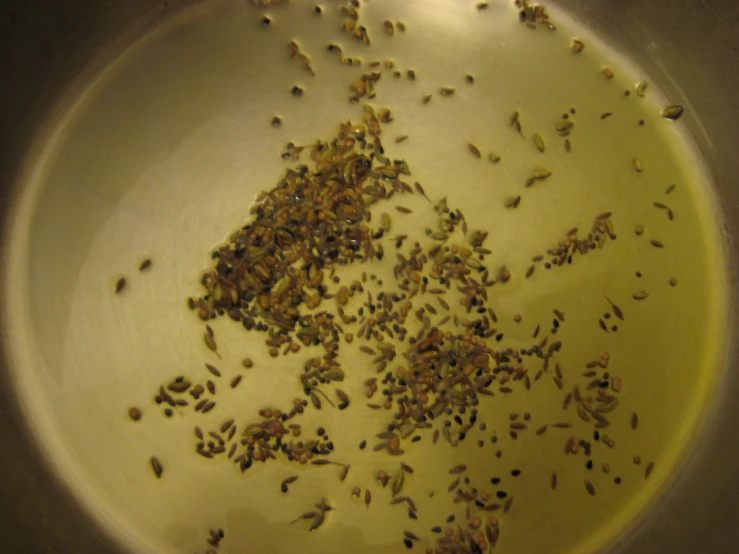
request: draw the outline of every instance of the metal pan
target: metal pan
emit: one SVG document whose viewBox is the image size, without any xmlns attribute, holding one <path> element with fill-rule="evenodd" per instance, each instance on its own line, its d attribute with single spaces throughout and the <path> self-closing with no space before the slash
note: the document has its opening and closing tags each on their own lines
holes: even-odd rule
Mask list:
<svg viewBox="0 0 739 554">
<path fill-rule="evenodd" d="M 257 19 L 264 11 L 242 3 L 132 0 L 121 4 L 39 0 L 35 2 L 5 2 L 0 14 L 4 47 L 0 53 L 0 73 L 4 76 L 0 163 L 0 195 L 4 225 L 2 255 L 4 287 L 3 312 L 2 396 L 0 426 L 6 447 L 0 456 L 2 535 L 8 552 L 135 552 L 190 549 L 200 538 L 193 522 L 218 511 L 216 499 L 207 499 L 209 489 L 230 484 L 218 472 L 203 474 L 198 485 L 177 491 L 178 517 L 156 516 L 169 500 L 156 487 L 135 506 L 123 493 L 138 470 L 132 460 L 90 479 L 89 467 L 111 464 L 107 456 L 120 441 L 144 461 L 156 435 L 179 432 L 157 422 L 151 434 L 119 435 L 120 423 L 81 425 L 107 411 L 117 398 L 146 398 L 150 391 L 139 368 L 184 364 L 194 357 L 191 322 L 181 312 L 181 300 L 193 287 L 187 280 L 206 264 L 208 247 L 228 233 L 246 212 L 237 201 L 224 208 L 224 193 L 255 195 L 245 175 L 274 174 L 271 158 L 288 134 L 269 135 L 267 122 L 275 113 L 291 124 L 290 132 L 305 138 L 328 135 L 336 122 L 353 116 L 341 87 L 346 78 L 328 65 L 319 96 L 299 106 L 274 94 L 308 78 L 271 53 L 285 48 L 282 41 L 265 39 Z M 603 548 L 615 552 L 727 552 L 739 537 L 733 521 L 739 514 L 739 484 L 734 362 L 734 225 L 737 196 L 733 147 L 739 132 L 735 94 L 739 65 L 734 28 L 739 12 L 737 6 L 686 2 L 550 2 L 550 11 L 579 22 L 624 59 L 634 61 L 665 98 L 678 99 L 689 111 L 681 123 L 701 158 L 720 207 L 713 230 L 727 263 L 716 283 L 728 313 L 715 343 L 729 345 L 713 354 L 721 364 L 678 464 L 629 525 L 621 525 Z M 450 2 L 414 0 L 392 8 L 412 22 L 414 16 L 439 34 L 410 55 L 420 74 L 450 75 L 432 44 L 446 44 L 446 56 L 468 50 L 474 59 L 481 34 L 470 26 L 465 44 Z M 156 306 L 157 318 L 148 319 L 147 312 L 77 302 L 79 282 L 106 289 L 121 269 L 119 245 L 134 244 L 130 252 L 155 253 L 156 265 L 172 271 L 143 285 L 138 302 Z M 281 504 L 271 503 L 267 476 L 248 491 L 255 499 L 204 527 L 247 525 L 258 537 L 279 534 Z M 275 20 L 316 48 L 325 41 L 321 25 L 306 3 L 304 18 L 281 18 L 280 8 L 270 8 Z M 50 284 L 18 281 L 18 244 L 26 244 Z M 369 540 L 366 527 L 346 528 L 341 549 L 363 544 L 367 552 L 387 551 L 387 542 Z M 183 168 L 219 166 L 218 180 L 232 184 L 209 196 L 208 173 L 176 175 L 181 188 L 173 180 L 178 162 Z M 102 184 L 92 194 L 67 194 L 79 175 Z M 552 534 L 537 538 L 538 551 L 568 551 Z M 119 514 L 138 510 L 155 531 L 133 525 Z M 89 365 L 94 359 L 101 371 L 75 381 L 74 368 Z M 96 331 L 109 328 L 121 341 L 101 344 Z M 274 542 L 254 540 L 246 552 L 279 548 Z M 367 5 L 379 15 L 390 3 L 377 1 Z M 43 193 L 43 200 L 27 201 L 33 186 Z M 20 298 L 28 302 L 32 315 L 19 313 Z M 36 340 L 23 325 L 33 317 Z M 23 349 L 33 351 L 38 358 L 18 356 Z M 176 458 L 176 445 L 160 447 Z M 162 190 L 152 185 L 170 180 L 170 188 Z M 510 6 L 494 6 L 501 14 L 511 12 Z M 29 206 L 46 206 L 29 216 Z M 25 218 L 34 223 L 22 228 L 17 223 Z M 69 332 L 69 320 L 83 330 Z M 104 252 L 91 262 L 90 251 Z M 250 125 L 266 129 L 243 132 Z M 480 68 L 478 82 L 488 75 Z"/>
</svg>

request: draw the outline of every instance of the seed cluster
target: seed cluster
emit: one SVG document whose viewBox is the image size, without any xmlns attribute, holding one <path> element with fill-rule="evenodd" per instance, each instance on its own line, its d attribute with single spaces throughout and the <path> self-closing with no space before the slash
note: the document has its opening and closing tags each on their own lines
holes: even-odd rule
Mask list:
<svg viewBox="0 0 739 554">
<path fill-rule="evenodd" d="M 360 451 L 388 453 L 387 467 L 377 469 L 375 498 L 385 490 L 389 506 L 402 506 L 411 520 L 420 519 L 418 502 L 403 492 L 418 472 L 401 457 L 417 442 L 446 443 L 451 447 L 474 440 L 480 449 L 492 443 L 496 459 L 502 457 L 502 441 L 561 433 L 562 455 L 582 459 L 583 472 L 612 472 L 607 453 L 617 442 L 604 432 L 615 419 L 625 417 L 634 433 L 640 425 L 639 414 L 619 415 L 622 380 L 609 372 L 610 354 L 605 352 L 580 370 L 564 366 L 558 356 L 564 345 L 555 336 L 566 323 L 564 311 L 554 307 L 550 326 L 537 323 L 528 342 L 515 348 L 505 345 L 506 321 L 499 321 L 489 291 L 526 279 L 537 279 L 540 271 L 571 265 L 587 254 L 596 254 L 617 237 L 611 212 L 599 213 L 584 232 L 572 227 L 521 271 L 494 264 L 487 231 L 471 229 L 465 215 L 445 198 L 432 202 L 419 182 L 409 183 L 411 172 L 408 162 L 387 156 L 381 138 L 384 125 L 393 123 L 390 109 L 363 104 L 361 123 L 343 122 L 334 138 L 303 146 L 288 143 L 281 157 L 298 163 L 306 153 L 311 161 L 288 168 L 275 187 L 261 193 L 250 210 L 251 220 L 212 253 L 212 267 L 201 276 L 202 294 L 188 299 L 188 306 L 204 324 L 203 341 L 212 356 L 221 357 L 214 331 L 209 322 L 223 316 L 264 337 L 265 348 L 271 357 L 288 357 L 309 348 L 312 357 L 295 367 L 295 397 L 289 407 L 265 407 L 246 422 L 230 416 L 215 427 L 195 426 L 195 452 L 206 459 L 228 459 L 244 473 L 255 464 L 282 458 L 290 463 L 334 473 L 344 483 L 352 467 L 333 458 L 341 455 L 323 426 L 309 439 L 298 420 L 308 410 L 374 410 L 386 417 L 383 429 L 358 443 Z M 515 480 L 524 474 L 514 466 L 505 479 L 496 474 L 480 483 L 468 475 L 468 463 L 450 467 L 446 493 L 451 504 L 464 506 L 464 522 L 453 512 L 429 529 L 436 542 L 427 553 L 482 552 L 498 544 L 501 519 L 514 507 Z M 177 376 L 159 386 L 153 400 L 168 418 L 189 408 L 202 415 L 217 409 L 218 382 L 228 371 L 208 362 L 202 377 Z M 506 395 L 520 395 L 542 386 L 561 400 L 562 420 L 544 421 L 529 413 L 510 413 L 505 436 L 489 435 L 480 405 Z M 419 211 L 395 202 L 411 195 L 429 200 L 422 210 L 432 210 L 437 223 L 414 236 L 391 234 L 394 218 L 411 218 Z M 349 102 L 375 100 L 383 68 L 400 76 L 390 59 L 351 83 Z M 342 30 L 369 47 L 368 29 L 359 24 L 359 1 L 341 7 Z M 554 28 L 543 6 L 516 0 L 522 22 L 532 28 Z M 323 497 L 291 523 L 310 520 L 309 531 L 320 529 L 334 507 Z M 616 332 L 625 312 L 608 297 L 598 325 L 606 333 Z M 575 108 L 554 121 L 553 129 L 569 153 Z M 348 377 L 356 377 L 364 366 L 372 376 L 363 375 L 364 401 L 353 398 L 337 386 Z M 374 495 L 364 483 L 348 483 L 351 496 L 370 509 Z M 314 76 L 313 65 L 295 40 L 288 42 L 289 54 Z M 524 187 L 558 177 L 540 167 L 528 171 Z M 349 344 L 363 362 L 345 370 L 339 352 Z M 227 378 L 230 390 L 238 387 L 253 361 L 246 357 L 241 372 Z M 278 483 L 282 495 L 303 483 L 292 473 Z M 404 23 L 385 20 L 381 26 L 387 37 L 406 30 Z M 343 268 L 359 265 L 366 269 L 359 279 L 342 280 Z M 544 136 L 538 132 L 531 135 L 538 156 L 549 150 Z M 343 58 L 341 47 L 333 43 L 327 48 L 349 66 L 362 64 L 358 58 Z M 525 139 L 520 112 L 511 114 L 508 125 Z M 542 477 L 553 491 L 562 487 L 555 469 Z M 406 529 L 401 540 L 409 550 L 422 538 Z M 164 468 L 157 457 L 149 458 L 155 477 L 163 479 Z M 596 478 L 584 479 L 584 495 L 596 496 Z M 216 549 L 224 535 L 221 530 L 211 530 L 208 543 Z M 683 109 L 673 105 L 662 112 L 663 117 L 675 120 Z M 475 160 L 484 158 L 479 147 L 469 142 L 466 148 Z M 516 209 L 523 198 L 519 194 L 506 200 L 505 208 Z M 653 203 L 672 220 L 675 214 L 664 202 Z M 140 421 L 142 410 L 130 407 L 129 419 Z M 452 86 L 437 89 L 442 98 L 456 93 Z M 633 293 L 633 300 L 646 300 L 650 294 L 642 290 Z M 577 39 L 570 45 L 577 54 L 586 46 Z M 637 156 L 631 162 L 638 173 L 645 169 Z M 646 82 L 636 85 L 637 96 L 645 96 Z M 642 475 L 649 477 L 655 465 L 649 461 Z M 666 248 L 659 239 L 649 239 L 653 248 Z M 502 159 L 491 152 L 487 159 L 496 164 Z M 408 140 L 408 135 L 396 135 L 395 144 Z M 525 317 L 516 313 L 512 323 L 521 324 Z M 300 97 L 304 90 L 296 85 L 291 92 Z M 119 294 L 126 284 L 122 278 L 115 288 Z M 373 271 L 393 277 L 384 282 Z M 415 70 L 406 71 L 409 80 L 416 79 Z M 604 67 L 603 74 L 610 79 L 614 72 Z M 151 266 L 148 258 L 139 269 Z"/>
</svg>

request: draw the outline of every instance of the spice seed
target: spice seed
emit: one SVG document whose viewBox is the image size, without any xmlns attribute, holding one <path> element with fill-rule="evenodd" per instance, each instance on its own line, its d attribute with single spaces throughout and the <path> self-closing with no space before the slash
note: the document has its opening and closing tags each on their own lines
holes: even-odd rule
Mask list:
<svg viewBox="0 0 739 554">
<path fill-rule="evenodd" d="M 595 490 L 594 486 L 587 480 L 585 480 L 584 483 L 586 489 L 588 493 L 592 496 L 594 496 L 596 491 Z"/>
<path fill-rule="evenodd" d="M 651 462 L 646 466 L 644 476 L 646 480 L 649 477 L 652 472 L 654 467 L 654 464 L 655 463 Z"/>
<path fill-rule="evenodd" d="M 473 144 L 472 143 L 468 143 L 468 148 L 471 153 L 477 158 L 480 158 L 481 156 L 480 150 Z"/>
<path fill-rule="evenodd" d="M 221 374 L 219 370 L 214 366 L 210 364 L 206 363 L 205 364 L 206 367 L 210 373 L 217 377 L 221 377 Z"/>
<path fill-rule="evenodd" d="M 461 473 L 465 471 L 467 467 L 464 463 L 459 465 L 455 466 L 449 470 L 450 475 L 451 474 L 457 474 Z"/>
<path fill-rule="evenodd" d="M 637 428 L 638 424 L 638 416 L 636 412 L 633 412 L 631 416 L 631 427 L 634 431 Z"/>
<path fill-rule="evenodd" d="M 139 266 L 139 271 L 143 271 L 147 269 L 152 265 L 152 260 L 149 258 L 147 258 L 143 260 Z"/>
<path fill-rule="evenodd" d="M 649 241 L 652 245 L 658 248 L 664 248 L 664 244 L 660 241 L 655 239 L 653 239 Z"/>
<path fill-rule="evenodd" d="M 644 170 L 643 164 L 639 158 L 638 157 L 634 157 L 632 161 L 634 167 L 637 172 L 643 172 Z"/>
<path fill-rule="evenodd" d="M 161 478 L 161 477 L 163 473 L 163 468 L 160 462 L 157 457 L 152 456 L 150 459 L 150 463 L 154 473 L 157 478 Z"/>
<path fill-rule="evenodd" d="M 533 136 L 534 143 L 536 147 L 540 152 L 544 153 L 545 151 L 545 143 L 543 138 L 540 134 L 536 133 Z"/>
<path fill-rule="evenodd" d="M 118 294 L 122 292 L 126 285 L 126 280 L 124 277 L 120 277 L 116 283 L 115 289 L 115 293 Z"/>
<path fill-rule="evenodd" d="M 583 42 L 577 39 L 574 39 L 572 43 L 572 47 L 571 47 L 573 52 L 578 53 L 582 52 L 585 46 Z"/>
<path fill-rule="evenodd" d="M 556 489 L 557 483 L 557 476 L 556 472 L 553 471 L 551 474 L 550 481 L 550 486 L 552 490 Z"/>
<path fill-rule="evenodd" d="M 233 389 L 234 388 L 239 384 L 242 379 L 242 377 L 241 375 L 237 375 L 232 379 L 230 383 L 230 387 Z"/>
<path fill-rule="evenodd" d="M 662 110 L 661 114 L 663 118 L 670 120 L 676 120 L 680 118 L 683 113 L 683 107 L 678 105 L 672 105 Z"/>
</svg>

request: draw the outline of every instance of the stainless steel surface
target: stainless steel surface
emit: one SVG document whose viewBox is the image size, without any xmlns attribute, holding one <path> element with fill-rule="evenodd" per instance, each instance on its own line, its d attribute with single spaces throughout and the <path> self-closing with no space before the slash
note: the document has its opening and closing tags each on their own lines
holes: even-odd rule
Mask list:
<svg viewBox="0 0 739 554">
<path fill-rule="evenodd" d="M 595 0 L 586 3 L 570 1 L 556 3 L 590 25 L 626 56 L 637 61 L 668 96 L 687 104 L 689 111 L 685 121 L 714 178 L 725 214 L 725 244 L 733 261 L 739 203 L 735 146 L 739 137 L 739 107 L 734 99 L 739 82 L 739 36 L 735 32 L 739 18 L 738 4 L 679 1 L 626 2 Z M 114 55 L 145 30 L 191 2 L 131 0 L 125 2 L 41 1 L 5 2 L 0 12 L 0 75 L 4 75 L 0 129 L 0 195 L 3 214 L 7 211 L 21 182 L 15 180 L 40 128 L 47 123 L 53 106 L 74 97 L 75 86 L 102 63 L 100 52 Z M 633 552 L 722 552 L 731 551 L 739 538 L 739 529 L 734 523 L 739 517 L 739 426 L 739 376 L 734 369 L 735 353 L 732 349 L 722 385 L 688 463 L 650 513 L 615 549 Z M 3 370 L 0 409 L 0 434 L 5 446 L 0 458 L 3 479 L 0 488 L 0 534 L 8 552 L 115 552 L 117 547 L 90 522 L 50 471 L 27 436 L 12 389 Z M 737 309 L 735 291 L 729 301 Z M 729 344 L 736 344 L 733 326 Z"/>
</svg>

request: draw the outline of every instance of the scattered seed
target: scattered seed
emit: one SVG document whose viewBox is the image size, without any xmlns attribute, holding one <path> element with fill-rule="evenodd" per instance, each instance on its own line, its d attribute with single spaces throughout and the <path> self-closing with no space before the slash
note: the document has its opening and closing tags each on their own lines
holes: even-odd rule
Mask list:
<svg viewBox="0 0 739 554">
<path fill-rule="evenodd" d="M 638 291 L 632 295 L 635 300 L 643 300 L 649 297 L 648 293 L 644 291 Z"/>
<path fill-rule="evenodd" d="M 662 110 L 661 114 L 663 118 L 670 120 L 676 120 L 680 118 L 683 113 L 683 107 L 678 105 L 672 105 Z"/>
<path fill-rule="evenodd" d="M 654 464 L 655 463 L 651 462 L 646 466 L 644 476 L 646 480 L 650 475 L 652 472 L 654 468 Z"/>
<path fill-rule="evenodd" d="M 652 245 L 658 248 L 664 248 L 664 244 L 660 241 L 655 239 L 653 239 L 649 241 Z"/>
<path fill-rule="evenodd" d="M 636 90 L 636 94 L 640 97 L 644 97 L 646 92 L 647 87 L 647 83 L 642 81 L 642 82 L 637 83 L 635 88 Z"/>
<path fill-rule="evenodd" d="M 514 209 L 519 206 L 521 199 L 521 197 L 522 196 L 518 195 L 512 198 L 511 198 L 506 201 L 505 206 L 507 208 Z"/>
<path fill-rule="evenodd" d="M 150 463 L 154 473 L 157 478 L 161 478 L 161 477 L 163 473 L 163 468 L 160 462 L 157 457 L 152 456 L 150 459 Z"/>
<path fill-rule="evenodd" d="M 130 418 L 134 421 L 140 421 L 142 415 L 141 410 L 135 407 L 131 407 L 128 411 L 128 414 Z"/>
<path fill-rule="evenodd" d="M 477 158 L 481 158 L 481 154 L 479 150 L 474 144 L 470 143 L 468 143 L 468 148 L 471 153 Z"/>
<path fill-rule="evenodd" d="M 631 416 L 631 427 L 634 431 L 637 428 L 638 424 L 638 416 L 636 412 L 633 412 Z"/>
<path fill-rule="evenodd" d="M 206 332 L 204 335 L 204 339 L 206 346 L 220 358 L 220 356 L 217 350 L 217 345 L 212 332 Z M 209 329 L 211 327 L 206 327 Z"/>
<path fill-rule="evenodd" d="M 583 42 L 577 39 L 573 40 L 572 45 L 571 47 L 573 52 L 578 53 L 582 52 L 585 46 Z"/>
<path fill-rule="evenodd" d="M 310 399 L 313 406 L 317 409 L 321 409 L 321 402 L 318 396 L 313 392 L 311 392 L 310 395 Z"/>
<path fill-rule="evenodd" d="M 677 279 L 673 277 L 669 281 L 670 286 L 674 286 L 673 287 L 677 285 Z"/>
<path fill-rule="evenodd" d="M 152 261 L 150 258 L 146 258 L 140 263 L 139 267 L 139 271 L 143 271 L 147 269 L 152 265 Z"/>
<path fill-rule="evenodd" d="M 634 167 L 637 172 L 643 172 L 644 170 L 643 164 L 639 158 L 638 157 L 634 157 L 632 162 Z"/>
<path fill-rule="evenodd" d="M 450 96 L 454 94 L 456 89 L 448 87 L 444 87 L 440 89 L 440 94 L 443 96 Z"/>
<path fill-rule="evenodd" d="M 115 289 L 115 293 L 118 294 L 122 292 L 126 285 L 126 280 L 124 277 L 120 277 L 116 283 Z"/>
<path fill-rule="evenodd" d="M 540 152 L 544 153 L 545 151 L 545 143 L 543 138 L 539 133 L 535 133 L 533 136 L 534 143 L 536 147 Z"/>
<path fill-rule="evenodd" d="M 550 486 L 553 490 L 556 489 L 557 483 L 557 476 L 556 472 L 553 471 L 551 474 L 550 481 Z"/>
<path fill-rule="evenodd" d="M 624 320 L 624 316 L 622 310 L 617 306 L 607 297 L 605 297 L 611 306 L 614 314 L 618 319 L 623 320 Z"/>
<path fill-rule="evenodd" d="M 592 496 L 594 496 L 596 491 L 592 483 L 585 479 L 584 484 L 586 489 L 588 493 Z"/>
<path fill-rule="evenodd" d="M 450 475 L 451 474 L 457 474 L 461 473 L 465 471 L 467 467 L 464 463 L 459 465 L 455 466 L 449 470 Z"/>
<path fill-rule="evenodd" d="M 542 180 L 546 179 L 552 175 L 552 171 L 545 169 L 540 169 L 542 170 L 537 170 L 533 172 L 532 177 L 536 180 Z"/>
<path fill-rule="evenodd" d="M 208 363 L 204 363 L 206 367 L 210 373 L 217 377 L 221 377 L 221 374 L 219 370 L 214 366 Z"/>
</svg>

